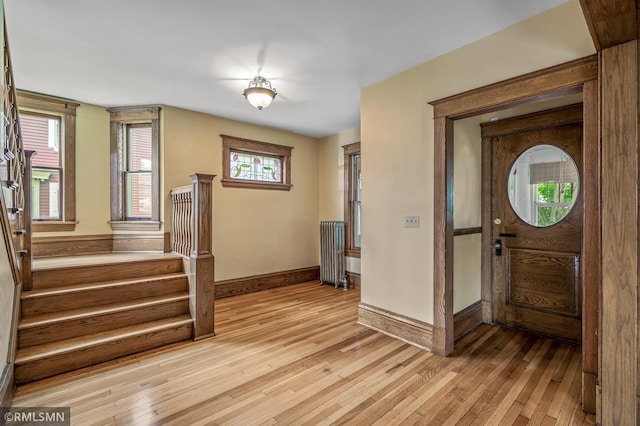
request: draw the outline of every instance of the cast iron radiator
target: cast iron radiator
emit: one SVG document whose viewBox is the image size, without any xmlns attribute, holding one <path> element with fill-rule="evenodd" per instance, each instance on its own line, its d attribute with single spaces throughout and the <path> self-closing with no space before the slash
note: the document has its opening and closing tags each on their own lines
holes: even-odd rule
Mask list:
<svg viewBox="0 0 640 426">
<path fill-rule="evenodd" d="M 345 248 L 345 225 L 343 221 L 320 221 L 320 243 L 321 247 L 320 266 L 320 285 L 327 283 L 333 283 L 336 289 L 340 284 L 345 290 L 347 289 Z"/>
</svg>

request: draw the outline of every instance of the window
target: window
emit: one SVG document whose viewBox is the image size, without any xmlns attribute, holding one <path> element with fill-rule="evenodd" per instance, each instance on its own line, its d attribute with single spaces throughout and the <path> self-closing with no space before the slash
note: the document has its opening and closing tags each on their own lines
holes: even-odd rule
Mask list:
<svg viewBox="0 0 640 426">
<path fill-rule="evenodd" d="M 361 246 L 361 164 L 360 142 L 348 145 L 344 145 L 344 163 L 345 177 L 344 181 L 345 207 L 345 211 L 344 216 L 346 232 L 346 256 L 360 258 Z"/>
<path fill-rule="evenodd" d="M 80 104 L 65 100 L 19 91 L 17 95 L 20 117 L 20 125 L 24 149 L 38 152 L 32 159 L 31 206 L 33 224 L 32 228 L 34 232 L 53 231 L 71 231 L 75 229 L 76 220 L 75 211 L 75 135 L 76 109 Z"/>
<path fill-rule="evenodd" d="M 159 107 L 124 107 L 109 109 L 111 116 L 111 229 L 142 230 L 160 230 L 159 206 Z"/>
<path fill-rule="evenodd" d="M 291 147 L 244 139 L 225 135 L 221 135 L 223 142 L 223 178 L 221 182 L 224 187 L 237 187 L 259 189 L 265 189 L 288 190 L 292 187 L 290 173 Z"/>
</svg>

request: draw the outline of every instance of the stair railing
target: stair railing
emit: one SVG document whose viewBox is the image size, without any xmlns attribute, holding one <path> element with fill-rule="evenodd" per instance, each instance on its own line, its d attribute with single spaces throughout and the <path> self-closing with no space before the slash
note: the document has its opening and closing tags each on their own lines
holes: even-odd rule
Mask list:
<svg viewBox="0 0 640 426">
<path fill-rule="evenodd" d="M 6 26 L 4 24 L 4 84 L 2 96 L 4 115 L 0 118 L 3 129 L 2 136 L 4 136 L 0 154 L 0 181 L 2 181 L 2 195 L 0 203 L 3 211 L 0 217 L 5 233 L 5 243 L 10 254 L 10 259 L 15 283 L 22 283 L 24 290 L 31 290 L 31 214 L 30 210 L 31 188 L 30 167 L 32 155 L 36 154 L 32 151 L 25 152 L 22 140 L 15 83 L 14 82 Z"/>
<path fill-rule="evenodd" d="M 194 340 L 198 340 L 216 335 L 214 331 L 214 257 L 212 253 L 212 182 L 215 175 L 195 173 L 190 176 L 192 180 L 192 185 L 172 189 L 170 193 L 173 206 L 172 221 L 173 219 L 171 245 L 172 251 L 187 258 L 189 262 L 184 262 L 189 279 L 190 295 L 190 308 L 194 323 Z"/>
</svg>

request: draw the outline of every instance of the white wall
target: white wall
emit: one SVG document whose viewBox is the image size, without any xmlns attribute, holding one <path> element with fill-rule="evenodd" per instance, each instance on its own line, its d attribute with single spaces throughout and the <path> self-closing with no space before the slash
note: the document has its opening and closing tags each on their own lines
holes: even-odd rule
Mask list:
<svg viewBox="0 0 640 426">
<path fill-rule="evenodd" d="M 433 323 L 433 199 L 445 194 L 434 194 L 433 163 L 433 110 L 428 102 L 595 53 L 593 45 L 578 0 L 572 0 L 566 3 L 478 41 L 363 89 L 361 108 L 361 125 L 363 168 L 363 247 L 361 260 L 362 278 L 367 283 L 362 288 L 362 302 L 429 323 Z M 421 228 L 403 228 L 404 215 L 420 215 Z"/>
</svg>

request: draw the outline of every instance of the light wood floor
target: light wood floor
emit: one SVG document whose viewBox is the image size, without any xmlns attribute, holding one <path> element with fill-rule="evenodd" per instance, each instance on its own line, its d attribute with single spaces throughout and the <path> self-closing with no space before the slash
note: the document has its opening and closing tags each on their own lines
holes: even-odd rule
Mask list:
<svg viewBox="0 0 640 426">
<path fill-rule="evenodd" d="M 14 406 L 70 406 L 73 425 L 138 424 L 198 425 L 203 424 L 245 425 L 256 424 L 350 424 L 357 425 L 424 424 L 429 425 L 462 424 L 542 424 L 547 425 L 594 424 L 594 417 L 583 413 L 579 406 L 581 348 L 499 327 L 483 325 L 457 342 L 455 355 L 447 358 L 437 356 L 356 324 L 359 292 L 308 283 L 223 299 L 216 302 L 216 338 L 176 345 L 172 348 L 70 373 L 20 387 L 14 398 Z"/>
</svg>

